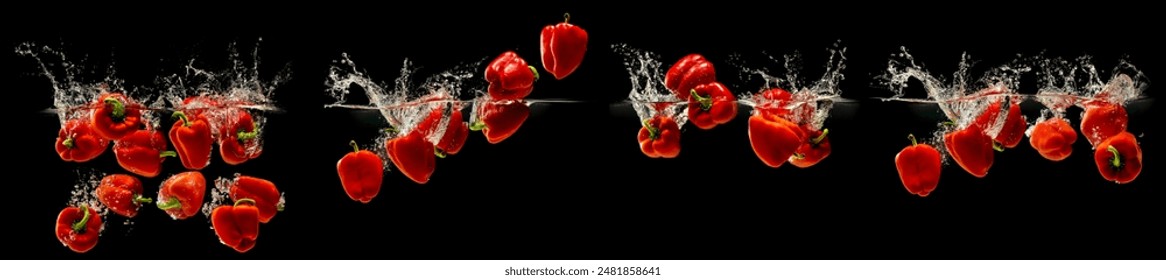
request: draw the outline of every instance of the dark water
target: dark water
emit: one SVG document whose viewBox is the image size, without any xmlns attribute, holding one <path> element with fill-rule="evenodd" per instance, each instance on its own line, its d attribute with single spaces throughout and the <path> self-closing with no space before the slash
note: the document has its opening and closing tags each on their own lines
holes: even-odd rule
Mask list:
<svg viewBox="0 0 1166 280">
<path fill-rule="evenodd" d="M 873 85 L 872 77 L 883 73 L 890 54 L 905 46 L 934 73 L 951 74 L 965 50 L 987 67 L 1042 50 L 1053 56 L 1093 55 L 1104 70 L 1125 54 L 1155 82 L 1161 75 L 1161 44 L 1137 24 L 1147 18 L 1132 15 L 1116 29 L 1104 22 L 1069 22 L 1057 27 L 973 20 L 984 11 L 972 10 L 949 16 L 921 15 L 885 8 L 853 16 L 820 17 L 810 14 L 740 6 L 706 10 L 702 20 L 690 20 L 673 11 L 644 11 L 575 7 L 571 21 L 587 29 L 592 38 L 584 65 L 566 80 L 540 79 L 531 97 L 583 100 L 573 104 L 535 104 L 535 113 L 514 136 L 498 144 L 488 144 L 480 133 L 472 133 L 461 154 L 439 160 L 432 181 L 420 187 L 396 172 L 388 173 L 380 195 L 368 206 L 351 201 L 342 190 L 334 167 L 352 139 L 370 141 L 377 133 L 365 118 L 378 116 L 322 107 L 332 101 L 323 89 L 329 64 L 346 51 L 376 80 L 392 81 L 406 56 L 430 73 L 514 49 L 533 65 L 538 65 L 538 30 L 560 19 L 562 10 L 548 7 L 543 13 L 493 10 L 432 10 L 314 16 L 314 12 L 266 14 L 200 25 L 178 19 L 162 20 L 161 25 L 193 28 L 157 33 L 121 21 L 100 34 L 83 25 L 67 31 L 34 27 L 5 36 L 7 47 L 23 41 L 65 42 L 68 52 L 100 57 L 113 53 L 119 75 L 130 84 L 149 84 L 159 72 L 184 63 L 193 54 L 209 61 L 224 61 L 227 43 L 263 37 L 260 55 L 270 71 L 292 62 L 292 80 L 276 92 L 275 101 L 286 112 L 270 115 L 263 156 L 239 166 L 227 166 L 216 156 L 204 173 L 209 179 L 239 173 L 270 179 L 287 195 L 287 209 L 261 228 L 257 247 L 243 255 L 219 244 L 204 216 L 174 222 L 156 209 L 144 208 L 130 230 L 113 216 L 95 250 L 78 255 L 60 246 L 50 230 L 75 181 L 75 168 L 121 173 L 110 151 L 86 164 L 62 163 L 51 148 L 59 126 L 54 115 L 36 112 L 51 106 L 51 88 L 30 59 L 9 53 L 1 63 L 17 109 L 4 112 L 17 125 L 8 138 L 13 184 L 8 184 L 6 236 L 14 242 L 0 256 L 9 259 L 235 259 L 690 259 L 1075 258 L 1092 259 L 1163 258 L 1165 233 L 1157 223 L 1166 212 L 1166 193 L 1161 188 L 1162 131 L 1151 123 L 1161 116 L 1160 105 L 1142 100 L 1147 109 L 1131 115 L 1129 130 L 1141 136 L 1145 168 L 1137 180 L 1127 185 L 1108 184 L 1099 176 L 1086 140 L 1079 138 L 1072 156 L 1056 164 L 1041 158 L 1027 143 L 999 155 L 987 178 L 976 179 L 955 165 L 945 167 L 938 189 L 928 199 L 911 196 L 902 188 L 893 163 L 894 155 L 908 144 L 907 133 L 929 134 L 936 120 L 913 113 L 912 104 L 866 100 L 892 94 Z M 625 98 L 630 87 L 620 57 L 606 46 L 620 42 L 661 54 L 667 66 L 686 53 L 700 52 L 718 65 L 720 79 L 736 91 L 747 91 L 726 62 L 730 54 L 787 53 L 800 49 L 809 73 L 820 73 L 827 49 L 838 39 L 848 48 L 843 96 L 860 102 L 834 106 L 840 117 L 826 121 L 834 151 L 829 158 L 809 169 L 764 167 L 748 146 L 745 109 L 735 121 L 708 131 L 685 127 L 680 158 L 668 160 L 650 159 L 640 153 L 634 139 L 639 126 L 629 108 L 613 104 Z M 166 160 L 163 175 L 142 181 L 151 194 L 168 175 L 183 171 L 178 160 Z M 942 24 L 952 27 L 943 33 L 916 32 L 907 26 Z M 1156 84 L 1146 94 L 1160 100 Z M 1076 128 L 1080 110 L 1069 113 Z M 320 30 L 310 26 L 344 27 Z"/>
</svg>

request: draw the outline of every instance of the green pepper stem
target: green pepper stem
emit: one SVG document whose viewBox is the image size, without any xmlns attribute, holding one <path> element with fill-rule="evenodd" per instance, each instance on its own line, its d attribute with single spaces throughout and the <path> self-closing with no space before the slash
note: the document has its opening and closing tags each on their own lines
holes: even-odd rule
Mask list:
<svg viewBox="0 0 1166 280">
<path fill-rule="evenodd" d="M 536 81 L 538 80 L 540 76 L 538 70 L 533 66 L 529 66 L 528 64 L 528 67 L 532 72 L 534 76 L 534 80 Z"/>
<path fill-rule="evenodd" d="M 1001 143 L 994 141 L 993 140 L 992 146 L 994 150 L 998 152 L 1002 152 L 1004 151 L 1004 147 Z"/>
<path fill-rule="evenodd" d="M 146 197 L 142 196 L 141 194 L 137 194 L 134 198 L 134 202 L 139 205 L 141 204 L 145 204 L 152 203 L 153 199 Z"/>
<path fill-rule="evenodd" d="M 823 129 L 822 133 L 817 137 L 811 140 L 810 143 L 813 145 L 817 145 L 826 138 L 827 135 L 829 131 L 828 129 Z"/>
<path fill-rule="evenodd" d="M 182 120 L 184 128 L 185 127 L 190 127 L 191 125 L 186 115 L 183 111 L 176 111 L 172 114 L 172 118 L 178 118 Z"/>
<path fill-rule="evenodd" d="M 259 133 L 258 130 L 258 124 L 254 124 L 253 126 L 253 130 L 250 132 L 240 129 L 237 133 L 237 140 L 241 141 L 245 141 L 250 140 L 257 138 Z"/>
<path fill-rule="evenodd" d="M 167 210 L 175 208 L 181 207 L 181 203 L 178 199 L 174 197 L 170 197 L 170 199 L 166 201 L 159 203 L 156 204 L 157 207 L 162 210 Z"/>
<path fill-rule="evenodd" d="M 704 111 L 708 111 L 711 107 L 712 104 L 711 95 L 708 97 L 703 97 L 699 95 L 695 89 L 690 90 L 691 97 L 692 95 L 696 101 L 700 102 L 700 108 Z"/>
<path fill-rule="evenodd" d="M 89 211 L 88 206 L 83 204 L 78 208 L 83 212 L 83 216 L 80 221 L 76 222 L 71 225 L 73 231 L 78 232 L 84 232 L 85 227 L 89 220 L 91 215 Z"/>
<path fill-rule="evenodd" d="M 791 156 L 794 158 L 800 160 L 805 158 L 805 155 L 801 153 L 795 153 Z"/>
<path fill-rule="evenodd" d="M 447 154 L 442 151 L 441 150 L 441 149 L 435 146 L 434 149 L 434 153 L 436 157 L 441 158 L 446 158 Z"/>
<path fill-rule="evenodd" d="M 285 205 L 283 204 L 277 204 L 276 207 L 277 212 L 283 212 L 285 209 Z"/>
<path fill-rule="evenodd" d="M 159 153 L 159 158 L 170 157 L 177 157 L 177 153 L 174 151 L 163 151 Z"/>
<path fill-rule="evenodd" d="M 912 134 L 909 134 L 908 137 L 912 144 L 912 146 L 916 146 L 918 145 L 916 137 Z"/>
<path fill-rule="evenodd" d="M 70 137 L 65 140 L 64 140 L 62 144 L 67 148 L 71 148 L 70 149 L 74 147 L 74 138 Z"/>
<path fill-rule="evenodd" d="M 479 119 L 479 120 L 470 125 L 469 129 L 472 131 L 480 131 L 486 128 L 487 128 L 487 126 L 484 122 Z"/>
<path fill-rule="evenodd" d="M 108 97 L 102 101 L 109 105 L 113 106 L 113 111 L 111 115 L 114 119 L 118 119 L 119 120 L 125 116 L 125 106 L 121 101 L 116 98 Z"/>
<path fill-rule="evenodd" d="M 248 203 L 252 205 L 254 205 L 256 204 L 255 200 L 248 198 L 242 198 L 244 199 L 239 199 L 234 202 L 233 206 L 239 206 L 239 204 L 244 203 Z"/>
<path fill-rule="evenodd" d="M 389 133 L 394 134 L 398 132 L 399 131 L 395 128 L 391 126 L 389 127 L 384 129 L 384 131 Z"/>
<path fill-rule="evenodd" d="M 1114 168 L 1118 168 L 1122 167 L 1121 155 L 1120 154 L 1116 147 L 1112 146 L 1108 146 L 1107 150 L 1113 154 L 1113 158 L 1111 159 L 1111 163 Z"/>
<path fill-rule="evenodd" d="M 564 13 L 564 23 L 565 23 L 569 22 L 570 18 L 570 14 L 568 13 Z"/>
<path fill-rule="evenodd" d="M 643 126 L 648 130 L 650 139 L 655 140 L 659 138 L 659 133 L 660 135 L 659 129 L 650 125 L 650 120 L 644 120 L 643 122 Z"/>
<path fill-rule="evenodd" d="M 355 141 L 356 140 L 350 140 L 350 141 L 349 145 L 354 148 L 354 152 L 358 152 L 361 150 Z"/>
</svg>

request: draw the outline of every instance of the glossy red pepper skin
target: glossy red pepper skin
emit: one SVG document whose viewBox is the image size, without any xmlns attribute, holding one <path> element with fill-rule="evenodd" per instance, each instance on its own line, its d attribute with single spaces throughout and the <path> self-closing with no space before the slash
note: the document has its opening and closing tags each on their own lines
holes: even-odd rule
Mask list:
<svg viewBox="0 0 1166 280">
<path fill-rule="evenodd" d="M 828 136 L 829 130 L 813 130 L 806 126 L 802 126 L 804 136 L 805 134 L 805 142 L 798 147 L 793 156 L 790 157 L 789 162 L 793 165 L 802 168 L 807 168 L 817 164 L 822 160 L 830 155 L 832 149 Z"/>
<path fill-rule="evenodd" d="M 221 125 L 219 144 L 220 155 L 226 164 L 235 165 L 241 164 L 260 155 L 262 151 L 258 141 L 259 133 L 258 128 L 250 113 L 242 109 L 228 109 L 233 111 L 227 114 L 228 121 Z"/>
<path fill-rule="evenodd" d="M 260 178 L 249 176 L 238 176 L 229 187 L 229 195 L 233 201 L 239 201 L 245 199 L 249 199 L 253 201 L 253 206 L 259 210 L 259 221 L 262 223 L 267 223 L 281 210 L 283 206 L 280 200 L 281 194 L 273 182 Z"/>
<path fill-rule="evenodd" d="M 129 218 L 135 217 L 143 203 L 152 203 L 152 200 L 144 195 L 142 184 L 137 178 L 131 175 L 123 174 L 112 174 L 103 177 L 96 189 L 96 194 L 99 201 L 113 212 L 122 216 Z"/>
<path fill-rule="evenodd" d="M 173 156 L 173 152 L 166 152 L 167 146 L 166 140 L 161 132 L 156 130 L 139 130 L 119 140 L 115 141 L 113 150 L 119 164 L 126 170 L 135 174 L 148 178 L 153 178 L 160 174 L 161 170 L 161 166 L 166 157 Z"/>
<path fill-rule="evenodd" d="M 141 107 L 126 96 L 120 93 L 105 93 L 100 95 L 94 103 L 95 109 L 92 115 L 91 120 L 94 131 L 103 138 L 109 140 L 118 140 L 129 135 L 142 128 L 143 124 L 141 117 Z"/>
<path fill-rule="evenodd" d="M 60 242 L 71 250 L 78 253 L 84 253 L 89 251 L 96 246 L 102 227 L 102 219 L 95 209 L 85 206 L 79 207 L 67 207 L 60 212 L 56 221 L 55 234 Z"/>
<path fill-rule="evenodd" d="M 393 163 L 406 177 L 419 184 L 423 184 L 427 183 L 435 169 L 436 159 L 434 152 L 434 145 L 426 140 L 423 134 L 415 130 L 404 135 L 386 141 L 385 145 L 390 159 Z"/>
<path fill-rule="evenodd" d="M 770 167 L 777 168 L 784 164 L 797 150 L 805 140 L 804 132 L 794 123 L 774 114 L 769 114 L 759 111 L 749 118 L 748 134 L 751 146 L 755 153 L 762 162 Z"/>
<path fill-rule="evenodd" d="M 716 77 L 715 70 L 712 63 L 699 54 L 691 54 L 682 58 L 669 69 L 665 77 L 665 87 L 673 92 L 676 96 L 682 100 L 688 100 L 692 89 L 699 85 L 716 82 Z"/>
<path fill-rule="evenodd" d="M 66 162 L 87 162 L 101 155 L 109 145 L 109 141 L 99 136 L 93 131 L 91 121 L 84 119 L 71 119 L 66 122 L 59 132 L 58 136 L 55 143 L 55 149 L 58 155 Z"/>
<path fill-rule="evenodd" d="M 1032 134 L 1029 138 L 1031 146 L 1047 159 L 1054 161 L 1060 161 L 1070 156 L 1073 150 L 1072 146 L 1078 137 L 1076 132 L 1066 119 L 1057 117 L 1038 122 L 1033 128 Z"/>
<path fill-rule="evenodd" d="M 588 35 L 586 31 L 579 26 L 566 22 L 570 19 L 568 15 L 563 22 L 558 24 L 545 26 L 540 35 L 540 53 L 544 69 L 552 74 L 557 80 L 561 80 L 575 71 L 581 63 L 585 54 L 587 49 Z"/>
<path fill-rule="evenodd" d="M 970 174 L 978 178 L 986 176 L 994 160 L 993 139 L 976 127 L 969 127 L 944 134 L 944 144 L 948 152 L 959 166 L 960 166 Z"/>
<path fill-rule="evenodd" d="M 436 146 L 438 154 L 443 155 L 452 155 L 457 154 L 464 145 L 469 133 L 469 127 L 464 120 L 461 110 L 452 110 L 447 124 L 444 133 Z M 442 106 L 431 111 L 429 115 L 417 126 L 416 130 L 420 131 L 428 135 L 434 133 L 438 130 L 435 126 L 439 125 L 444 115 L 445 106 Z"/>
<path fill-rule="evenodd" d="M 198 171 L 189 171 L 176 174 L 164 181 L 159 191 L 156 203 L 159 209 L 163 210 L 175 220 L 182 220 L 198 214 L 202 205 L 207 187 L 205 177 Z"/>
<path fill-rule="evenodd" d="M 232 206 L 220 206 L 215 208 L 211 214 L 211 218 L 212 226 L 221 243 L 241 253 L 247 252 L 254 247 L 259 233 L 260 215 L 260 211 L 256 206 L 249 204 L 246 200 L 241 203 L 237 202 Z"/>
<path fill-rule="evenodd" d="M 487 91 L 493 100 L 519 100 L 524 98 L 530 94 L 533 89 L 533 84 L 538 78 L 538 74 L 537 69 L 529 65 L 520 57 L 512 51 L 508 51 L 495 58 L 488 66 L 485 72 L 484 76 L 489 84 Z"/>
<path fill-rule="evenodd" d="M 813 103 L 802 103 L 793 107 L 793 95 L 784 89 L 778 88 L 771 88 L 765 90 L 758 94 L 760 96 L 755 96 L 756 102 L 754 109 L 763 114 L 774 115 L 798 124 L 802 124 L 807 123 L 812 120 L 812 116 L 816 108 Z"/>
<path fill-rule="evenodd" d="M 185 168 L 192 170 L 200 170 L 208 165 L 212 154 L 213 141 L 211 127 L 206 117 L 200 114 L 187 114 L 182 111 L 178 111 L 173 114 L 178 119 L 171 128 L 169 136 L 175 148 L 175 152 Z"/>
<path fill-rule="evenodd" d="M 906 147 L 896 155 L 895 161 L 897 170 L 903 184 L 909 193 L 917 195 L 921 197 L 925 197 L 935 190 L 939 181 L 942 169 L 941 155 L 937 149 L 930 145 L 926 144 L 918 144 L 912 134 L 909 138 L 912 142 L 911 146 Z"/>
<path fill-rule="evenodd" d="M 993 140 L 1005 148 L 1015 148 L 1021 141 L 1027 128 L 1027 124 L 1018 102 L 1012 102 L 1008 110 L 1005 114 L 1005 119 L 1000 131 Z M 997 121 L 1001 113 L 1003 105 L 1003 100 L 991 103 L 975 120 L 971 126 L 986 131 Z"/>
<path fill-rule="evenodd" d="M 1096 148 L 1100 143 L 1109 138 L 1126 131 L 1128 124 L 1128 115 L 1123 105 L 1100 101 L 1093 101 L 1085 104 L 1085 111 L 1083 115 L 1080 127 L 1081 132 L 1090 143 Z"/>
<path fill-rule="evenodd" d="M 337 164 L 337 168 L 341 183 L 347 195 L 352 199 L 366 204 L 376 197 L 380 190 L 383 182 L 384 171 L 383 160 L 373 152 L 366 150 L 361 150 L 354 141 L 349 144 L 353 146 L 354 151 L 347 153 Z"/>
<path fill-rule="evenodd" d="M 646 121 L 639 131 L 637 138 L 642 152 L 646 155 L 652 158 L 674 158 L 678 156 L 681 148 L 680 141 L 680 130 L 678 124 L 670 117 L 658 115 Z"/>
<path fill-rule="evenodd" d="M 736 99 L 729 89 L 719 82 L 712 82 L 694 87 L 691 91 L 688 101 L 688 111 L 689 121 L 700 129 L 712 129 L 718 125 L 727 123 L 736 117 L 737 111 Z"/>
<path fill-rule="evenodd" d="M 509 102 L 503 101 L 493 101 L 485 103 L 479 113 L 479 122 L 469 128 L 472 130 L 481 130 L 489 143 L 494 144 L 499 143 L 515 134 L 529 116 L 530 110 L 526 103 L 518 101 Z"/>
<path fill-rule="evenodd" d="M 1098 167 L 1099 171 L 1105 180 L 1121 184 L 1132 182 L 1140 173 L 1142 169 L 1142 152 L 1138 143 L 1134 135 L 1128 132 L 1122 132 L 1101 142 L 1096 148 L 1094 152 L 1094 160 Z"/>
</svg>

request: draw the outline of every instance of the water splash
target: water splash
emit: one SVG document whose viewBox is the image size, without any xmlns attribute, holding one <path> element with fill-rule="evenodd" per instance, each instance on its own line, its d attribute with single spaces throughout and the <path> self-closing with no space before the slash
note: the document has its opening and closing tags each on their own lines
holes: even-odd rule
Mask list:
<svg viewBox="0 0 1166 280">
<path fill-rule="evenodd" d="M 615 44 L 611 46 L 616 53 L 623 55 L 624 63 L 632 85 L 629 98 L 640 120 L 646 120 L 658 115 L 670 116 L 681 128 L 686 123 L 687 117 L 685 103 L 665 88 L 663 80 L 664 76 L 659 56 L 651 52 L 632 48 L 625 44 Z"/>
<path fill-rule="evenodd" d="M 229 193 L 229 189 L 239 175 L 237 172 L 234 178 L 219 177 L 214 180 L 214 188 L 210 189 L 211 200 L 203 204 L 200 210 L 204 215 L 208 217 L 207 222 L 210 223 L 212 219 L 210 218 L 215 208 L 226 205 L 232 205 L 229 201 L 230 198 Z"/>
<path fill-rule="evenodd" d="M 829 54 L 823 74 L 816 80 L 808 81 L 803 73 L 804 69 L 804 61 L 801 53 L 796 51 L 779 59 L 767 53 L 763 53 L 770 62 L 781 64 L 784 71 L 777 74 L 765 67 L 753 67 L 740 56 L 734 56 L 729 63 L 739 69 L 740 76 L 747 82 L 759 78 L 763 81 L 763 85 L 754 93 L 743 94 L 738 98 L 742 104 L 755 107 L 774 103 L 759 93 L 772 88 L 785 89 L 791 93 L 791 100 L 783 107 L 794 112 L 789 115 L 790 121 L 797 123 L 806 124 L 814 130 L 821 130 L 835 101 L 841 97 L 840 83 L 845 77 L 843 73 L 846 59 L 846 48 L 841 46 L 841 42 L 837 42 L 827 50 Z"/>
<path fill-rule="evenodd" d="M 355 109 L 378 110 L 391 127 L 388 137 L 391 138 L 414 131 L 420 122 L 435 110 L 442 110 L 441 120 L 428 131 L 422 131 L 430 142 L 436 144 L 443 136 L 448 123 L 462 120 L 451 120 L 452 112 L 462 110 L 470 103 L 461 99 L 465 96 L 484 96 L 486 92 L 471 86 L 476 70 L 482 61 L 463 64 L 429 77 L 419 85 L 415 85 L 414 76 L 418 69 L 407 58 L 392 86 L 377 82 L 357 66 L 347 53 L 343 53 L 342 58 L 331 66 L 327 83 L 329 94 L 336 100 L 325 108 L 337 107 Z M 348 95 L 353 93 L 354 88 L 364 92 L 368 99 L 368 105 L 358 105 L 346 104 Z"/>
<path fill-rule="evenodd" d="M 95 210 L 102 219 L 101 233 L 103 233 L 106 227 L 108 214 L 110 210 L 98 200 L 96 190 L 105 174 L 93 169 L 79 169 L 74 172 L 78 179 L 70 193 L 70 200 L 65 204 L 69 207 L 78 207 L 84 205 L 91 209 Z"/>
</svg>

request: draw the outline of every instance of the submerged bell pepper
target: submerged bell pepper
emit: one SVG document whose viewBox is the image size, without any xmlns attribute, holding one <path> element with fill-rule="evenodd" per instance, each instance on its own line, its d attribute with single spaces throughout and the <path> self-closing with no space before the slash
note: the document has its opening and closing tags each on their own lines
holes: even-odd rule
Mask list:
<svg viewBox="0 0 1166 280">
<path fill-rule="evenodd" d="M 737 109 L 736 98 L 724 85 L 718 82 L 712 82 L 694 87 L 691 91 L 688 101 L 688 111 L 689 121 L 700 129 L 711 129 L 720 124 L 727 123 L 736 117 Z"/>
<path fill-rule="evenodd" d="M 805 168 L 815 165 L 828 156 L 829 156 L 832 150 L 830 142 L 827 137 L 829 129 L 818 130 L 814 130 L 804 127 L 804 134 L 807 140 L 799 146 L 794 155 L 790 157 L 789 162 L 795 166 Z"/>
<path fill-rule="evenodd" d="M 1076 132 L 1066 119 L 1060 117 L 1056 117 L 1039 122 L 1035 125 L 1029 138 L 1031 146 L 1047 159 L 1054 161 L 1060 161 L 1072 154 L 1073 146 L 1078 137 Z"/>
<path fill-rule="evenodd" d="M 71 250 L 78 253 L 83 253 L 87 252 L 96 246 L 102 227 L 102 219 L 96 210 L 86 205 L 82 205 L 78 207 L 68 207 L 62 210 L 58 216 L 56 223 L 55 233 L 60 242 Z"/>
<path fill-rule="evenodd" d="M 264 179 L 248 176 L 238 176 L 229 187 L 229 195 L 233 201 L 239 201 L 245 199 L 253 200 L 253 206 L 259 209 L 259 219 L 261 223 L 267 223 L 279 212 L 283 210 L 284 206 L 279 192 L 274 183 Z"/>
<path fill-rule="evenodd" d="M 994 160 L 994 155 L 993 151 L 994 145 L 993 139 L 975 126 L 968 127 L 944 134 L 944 145 L 948 152 L 956 162 L 960 166 L 969 173 L 978 178 L 986 176 Z"/>
<path fill-rule="evenodd" d="M 243 109 L 231 109 L 232 111 L 226 114 L 227 121 L 221 125 L 219 140 L 220 155 L 227 164 L 233 165 L 237 165 L 259 156 L 262 152 L 262 148 L 259 143 L 259 128 L 257 123 L 255 123 L 250 113 Z"/>
<path fill-rule="evenodd" d="M 156 201 L 156 205 L 159 209 L 163 210 L 175 220 L 182 220 L 198 214 L 202 205 L 207 187 L 205 177 L 198 171 L 188 171 L 182 173 L 176 174 L 165 180 L 160 188 Z"/>
<path fill-rule="evenodd" d="M 779 167 L 789 160 L 805 140 L 804 132 L 798 125 L 775 114 L 766 113 L 762 111 L 758 111 L 749 118 L 748 133 L 752 149 L 761 161 L 768 166 L 775 168 Z"/>
<path fill-rule="evenodd" d="M 113 174 L 103 177 L 96 189 L 97 200 L 115 213 L 128 218 L 134 218 L 142 204 L 151 203 L 152 199 L 144 196 L 142 184 L 137 178 L 126 174 Z"/>
<path fill-rule="evenodd" d="M 384 172 L 383 160 L 378 156 L 372 152 L 367 150 L 361 150 L 355 141 L 351 141 L 350 144 L 354 150 L 345 155 L 337 164 L 338 173 L 343 187 L 346 193 L 351 199 L 367 204 L 378 194 L 382 184 Z"/>
<path fill-rule="evenodd" d="M 530 113 L 530 108 L 525 102 L 517 101 L 486 101 L 479 113 L 478 121 L 469 127 L 470 130 L 477 131 L 482 131 L 488 142 L 492 144 L 496 144 L 512 136 L 521 126 L 528 117 Z"/>
<path fill-rule="evenodd" d="M 906 147 L 896 155 L 895 162 L 898 173 L 904 186 L 909 193 L 925 197 L 935 190 L 939 181 L 942 169 L 941 155 L 934 147 L 925 143 L 923 144 L 918 143 L 913 135 L 908 136 L 912 143 L 910 146 Z"/>
<path fill-rule="evenodd" d="M 1094 153 L 1094 159 L 1102 176 L 1108 181 L 1112 181 L 1121 184 L 1127 183 L 1132 181 L 1139 175 L 1142 168 L 1142 151 L 1133 134 L 1126 132 L 1122 132 L 1112 137 L 1111 137 L 1100 143 Z"/>
<path fill-rule="evenodd" d="M 211 214 L 211 220 L 212 226 L 221 243 L 241 253 L 247 252 L 255 246 L 257 237 L 259 233 L 260 216 L 260 212 L 258 208 L 253 205 L 254 201 L 250 199 L 236 200 L 233 206 L 220 206 L 215 208 Z"/>
<path fill-rule="evenodd" d="M 176 155 L 173 151 L 166 151 L 167 147 L 166 140 L 161 132 L 156 130 L 138 130 L 119 140 L 115 141 L 113 150 L 118 163 L 126 170 L 138 175 L 148 178 L 152 178 L 160 174 L 161 170 L 161 166 L 166 157 L 172 157 Z"/>
<path fill-rule="evenodd" d="M 142 128 L 143 123 L 141 117 L 141 108 L 128 97 L 120 93 L 106 93 L 100 95 L 95 102 L 96 109 L 92 115 L 93 130 L 102 137 L 109 140 L 119 140 Z"/>
<path fill-rule="evenodd" d="M 56 140 L 55 147 L 56 152 L 64 161 L 81 162 L 87 162 L 101 155 L 108 148 L 109 141 L 97 135 L 92 129 L 92 124 L 89 120 L 81 119 L 71 119 L 66 122 L 61 129 Z"/>
<path fill-rule="evenodd" d="M 651 119 L 644 121 L 637 137 L 642 152 L 646 155 L 652 158 L 675 158 L 679 153 L 681 148 L 680 141 L 680 130 L 678 124 L 670 117 L 661 115 L 657 115 Z"/>
<path fill-rule="evenodd" d="M 177 111 L 172 115 L 178 119 L 171 128 L 169 136 L 175 148 L 176 153 L 185 168 L 192 170 L 200 170 L 209 164 L 212 152 L 213 139 L 210 125 L 205 116 L 198 114 L 194 114 L 188 115 L 182 111 Z"/>
</svg>

